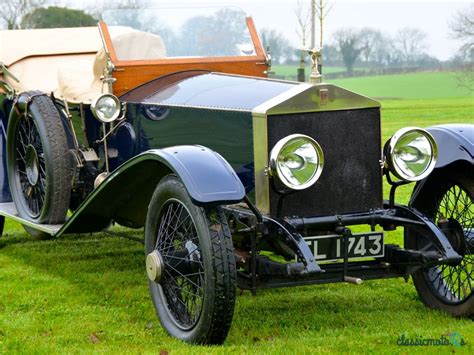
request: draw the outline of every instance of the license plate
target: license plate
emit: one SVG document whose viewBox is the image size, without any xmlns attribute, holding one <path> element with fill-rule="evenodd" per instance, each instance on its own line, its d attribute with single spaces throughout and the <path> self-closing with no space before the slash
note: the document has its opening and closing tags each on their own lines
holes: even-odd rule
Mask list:
<svg viewBox="0 0 474 355">
<path fill-rule="evenodd" d="M 348 238 L 348 257 L 351 259 L 363 258 L 384 257 L 384 237 L 383 232 L 369 232 L 367 233 L 356 233 Z M 326 235 L 322 236 L 312 236 L 304 238 L 312 251 L 317 261 L 336 261 L 344 258 L 344 254 L 342 236 L 338 235 Z"/>
</svg>

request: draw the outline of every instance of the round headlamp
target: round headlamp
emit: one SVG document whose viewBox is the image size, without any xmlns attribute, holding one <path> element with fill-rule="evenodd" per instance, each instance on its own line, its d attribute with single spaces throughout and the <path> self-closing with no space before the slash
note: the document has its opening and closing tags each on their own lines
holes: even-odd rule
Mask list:
<svg viewBox="0 0 474 355">
<path fill-rule="evenodd" d="M 423 179 L 431 173 L 435 166 L 437 158 L 437 145 L 432 135 L 423 129 L 414 127 L 409 127 L 398 130 L 386 144 L 385 149 L 385 154 L 389 169 L 394 175 L 403 180 L 408 181 L 418 181 Z"/>
<path fill-rule="evenodd" d="M 91 109 L 95 117 L 100 121 L 105 123 L 109 123 L 115 121 L 119 117 L 120 111 L 120 101 L 115 95 L 111 94 L 103 94 L 96 99 L 91 105 Z"/>
<path fill-rule="evenodd" d="M 313 185 L 318 179 L 322 172 L 324 164 L 324 156 L 321 146 L 312 138 L 308 136 L 299 134 L 293 134 L 282 139 L 275 145 L 270 154 L 270 167 L 272 176 L 276 176 L 282 184 L 291 189 L 300 190 L 305 189 Z"/>
</svg>

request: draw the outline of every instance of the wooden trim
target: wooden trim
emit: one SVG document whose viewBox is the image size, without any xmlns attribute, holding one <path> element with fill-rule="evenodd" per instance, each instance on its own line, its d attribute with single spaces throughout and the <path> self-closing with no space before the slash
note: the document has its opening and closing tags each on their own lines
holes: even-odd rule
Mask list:
<svg viewBox="0 0 474 355">
<path fill-rule="evenodd" d="M 110 56 L 110 58 L 114 64 L 118 62 L 116 54 L 107 24 L 103 21 L 100 21 L 99 24 L 100 29 L 102 34 L 103 34 L 103 39 L 107 48 L 104 48 L 104 50 L 108 51 Z"/>
<path fill-rule="evenodd" d="M 261 42 L 259 37 L 252 17 L 247 17 L 246 20 L 247 26 L 249 30 L 252 41 L 256 51 L 257 57 L 259 57 L 265 60 L 266 60 L 265 50 L 264 50 Z"/>
<path fill-rule="evenodd" d="M 256 63 L 254 62 L 263 60 L 265 59 L 257 56 L 227 56 L 225 57 L 207 57 L 199 58 L 201 57 L 179 58 L 171 58 L 151 60 L 132 60 L 124 61 L 118 60 L 113 62 L 116 67 L 139 66 L 161 65 L 176 64 L 174 65 L 189 64 L 200 64 L 223 63 L 246 62 Z"/>
</svg>

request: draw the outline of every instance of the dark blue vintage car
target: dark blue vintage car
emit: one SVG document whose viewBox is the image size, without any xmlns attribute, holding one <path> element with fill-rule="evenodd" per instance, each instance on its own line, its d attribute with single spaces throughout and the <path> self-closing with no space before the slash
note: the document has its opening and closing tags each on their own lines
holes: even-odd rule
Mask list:
<svg viewBox="0 0 474 355">
<path fill-rule="evenodd" d="M 144 229 L 146 266 L 151 297 L 162 326 L 173 336 L 191 343 L 212 344 L 224 342 L 231 324 L 237 287 L 256 293 L 257 289 L 339 282 L 359 284 L 365 280 L 411 276 L 420 297 L 427 306 L 458 316 L 473 316 L 474 180 L 474 125 L 443 125 L 424 129 L 413 127 L 401 128 L 382 146 L 380 106 L 376 101 L 317 79 L 311 84 L 267 79 L 269 60 L 257 36 L 252 20 L 248 18 L 242 36 L 222 42 L 223 31 L 211 30 L 189 41 L 185 48 L 176 48 L 176 42 L 154 33 L 132 29 L 119 22 L 100 23 L 98 28 L 0 31 L 4 51 L 0 51 L 0 231 L 5 217 L 20 222 L 33 237 L 40 239 L 71 233 L 100 232 L 113 224 Z M 396 187 L 410 183 L 415 185 L 409 206 L 396 204 Z M 384 232 L 399 227 L 405 230 L 404 246 L 384 244 Z M 391 184 L 389 201 L 383 201 L 382 187 L 383 178 Z M 351 227 L 365 225 L 365 232 L 353 233 Z M 18 48 L 27 39 L 31 46 Z"/>
</svg>

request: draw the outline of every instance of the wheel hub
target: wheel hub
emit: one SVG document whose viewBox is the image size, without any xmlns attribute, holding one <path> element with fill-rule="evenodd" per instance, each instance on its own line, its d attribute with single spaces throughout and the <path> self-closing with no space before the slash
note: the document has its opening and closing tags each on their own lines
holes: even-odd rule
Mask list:
<svg viewBox="0 0 474 355">
<path fill-rule="evenodd" d="M 162 277 L 164 270 L 164 264 L 163 259 L 160 253 L 156 250 L 155 250 L 146 256 L 146 266 L 147 274 L 149 279 L 154 282 L 159 283 Z"/>
<path fill-rule="evenodd" d="M 36 186 L 38 182 L 39 178 L 39 166 L 38 155 L 36 150 L 31 144 L 27 146 L 25 157 L 25 163 L 26 173 L 28 181 L 32 186 Z"/>
<path fill-rule="evenodd" d="M 467 253 L 466 243 L 466 238 L 464 234 L 464 231 L 461 225 L 457 220 L 453 218 L 449 218 L 447 222 L 447 231 L 446 236 L 456 252 L 463 257 Z"/>
</svg>

